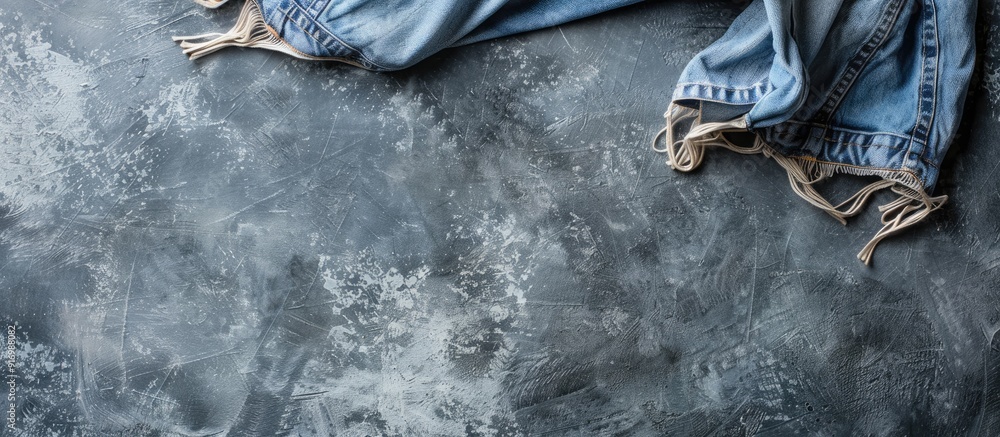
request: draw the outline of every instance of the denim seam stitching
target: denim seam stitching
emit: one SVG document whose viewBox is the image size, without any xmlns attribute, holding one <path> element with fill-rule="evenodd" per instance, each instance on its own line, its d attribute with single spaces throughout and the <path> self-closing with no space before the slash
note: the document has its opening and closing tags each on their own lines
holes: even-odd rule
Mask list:
<svg viewBox="0 0 1000 437">
<path fill-rule="evenodd" d="M 850 134 L 872 136 L 876 135 L 885 136 L 892 136 L 905 141 L 909 141 L 912 137 L 891 132 L 866 132 L 834 126 L 827 124 L 812 122 L 808 122 L 793 120 L 789 120 L 782 123 L 793 124 L 803 126 L 807 126 L 811 128 L 817 128 L 821 129 L 828 128 L 835 131 Z"/>
<path fill-rule="evenodd" d="M 730 101 L 723 100 L 711 98 L 701 97 L 682 96 L 678 99 L 674 99 L 675 101 L 680 100 L 685 100 L 687 99 L 703 101 L 716 103 L 720 103 L 732 105 L 750 105 L 755 103 L 734 103 Z"/>
<path fill-rule="evenodd" d="M 920 162 L 924 161 L 924 153 L 927 148 L 927 141 L 933 120 L 936 103 L 936 89 L 939 48 L 936 44 L 938 38 L 937 34 L 936 15 L 932 0 L 924 0 L 921 4 L 923 10 L 921 14 L 921 21 L 924 27 L 921 33 L 921 79 L 918 96 L 918 117 L 911 131 L 912 139 L 903 162 L 911 160 L 910 155 L 913 155 L 914 145 L 918 144 L 922 146 L 917 156 Z M 926 108 L 929 103 L 930 108 Z"/>
<path fill-rule="evenodd" d="M 324 41 L 308 29 L 306 29 L 302 24 L 312 24 L 308 22 L 308 14 L 297 4 L 299 3 L 292 1 L 294 2 L 289 2 L 289 6 L 287 10 L 281 12 L 285 15 L 285 19 L 290 21 L 301 29 L 301 33 L 308 37 L 329 51 L 329 41 Z M 342 43 L 343 46 L 356 53 L 357 53 L 357 50 L 350 46 Z M 341 42 L 336 38 L 331 38 L 339 42 Z"/>
<path fill-rule="evenodd" d="M 320 39 L 315 35 L 311 32 L 306 29 L 302 29 L 297 19 L 301 14 L 297 11 L 288 10 L 283 12 L 286 21 L 290 21 L 302 30 L 302 34 L 311 39 L 326 49 L 329 49 L 328 45 L 328 41 L 324 41 Z M 352 50 L 354 49 L 346 45 L 344 46 Z"/>
<path fill-rule="evenodd" d="M 935 55 L 933 59 L 934 63 L 934 73 L 931 102 L 932 103 L 928 117 L 926 137 L 921 139 L 923 143 L 919 156 L 921 160 L 926 161 L 925 156 L 929 148 L 928 145 L 933 127 L 934 120 L 936 119 L 937 109 L 937 92 L 939 84 L 941 49 L 936 3 L 931 2 L 931 10 L 932 8 L 931 18 L 934 22 L 933 30 L 934 38 Z"/>
<path fill-rule="evenodd" d="M 833 161 L 829 161 L 813 158 L 818 162 L 830 164 L 856 168 L 861 169 L 871 169 L 889 171 L 895 171 L 904 172 L 909 174 L 915 177 L 915 179 L 920 180 L 920 178 L 916 176 L 916 174 L 910 170 L 905 168 L 891 168 L 887 167 L 865 166 L 861 165 L 849 164 L 838 162 Z"/>
<path fill-rule="evenodd" d="M 316 27 L 316 30 L 324 32 L 327 36 L 351 51 L 357 56 L 373 66 L 385 70 L 389 70 L 381 65 L 374 62 L 357 49 L 345 42 L 315 20 L 298 5 L 297 2 L 290 2 L 290 7 L 286 14 L 291 15 L 295 13 L 296 17 L 291 17 L 295 23 L 301 27 L 301 24 L 295 18 L 299 17 L 310 25 Z M 315 35 L 303 28 L 304 33 L 317 42 L 325 46 L 328 44 L 318 39 Z"/>
<path fill-rule="evenodd" d="M 302 16 L 300 9 L 294 10 L 290 8 L 296 6 L 290 6 L 287 10 L 279 8 L 276 11 L 282 15 L 282 24 L 281 28 L 283 28 L 286 23 L 290 22 L 296 26 L 301 33 L 320 45 L 327 49 L 329 49 L 327 41 L 320 40 L 319 38 L 307 29 L 303 28 L 298 19 Z M 349 49 L 353 50 L 353 48 L 345 45 Z M 330 57 L 324 56 L 320 58 L 328 58 Z M 295 4 L 295 2 L 288 2 L 291 4 Z"/>
<path fill-rule="evenodd" d="M 708 83 L 690 82 L 685 82 L 681 83 L 678 83 L 676 87 L 681 88 L 692 86 L 706 87 L 721 91 L 747 91 L 759 89 L 766 86 L 766 84 L 762 82 L 750 87 L 741 88 L 725 87 L 712 84 Z"/>
<path fill-rule="evenodd" d="M 304 9 L 308 11 L 312 9 L 316 2 L 321 1 L 319 0 L 298 0 L 306 3 L 302 5 Z"/>
<path fill-rule="evenodd" d="M 863 71 L 870 63 L 874 56 L 889 38 L 891 29 L 895 27 L 905 6 L 902 0 L 897 0 L 893 3 L 889 3 L 883 12 L 879 24 L 868 38 L 861 48 L 849 62 L 840 79 L 832 89 L 824 104 L 813 118 L 815 120 L 829 121 L 840 106 L 844 98 Z"/>
<path fill-rule="evenodd" d="M 842 146 L 849 146 L 863 148 L 881 148 L 899 151 L 905 151 L 905 147 L 900 147 L 882 144 L 874 143 L 865 144 L 839 140 L 821 136 L 810 135 L 809 138 L 830 143 L 835 143 Z"/>
<path fill-rule="evenodd" d="M 312 0 L 312 2 L 308 8 L 307 7 L 308 12 L 317 14 L 321 11 L 327 8 L 331 0 Z"/>
<path fill-rule="evenodd" d="M 840 162 L 823 160 L 824 159 L 819 159 L 809 155 L 804 155 L 800 156 L 794 155 L 791 158 L 803 159 L 836 166 L 850 167 L 860 169 L 867 169 L 906 173 L 914 177 L 917 182 L 923 180 L 915 174 L 912 170 L 904 167 L 896 168 L 881 167 L 862 165 L 849 164 Z"/>
</svg>

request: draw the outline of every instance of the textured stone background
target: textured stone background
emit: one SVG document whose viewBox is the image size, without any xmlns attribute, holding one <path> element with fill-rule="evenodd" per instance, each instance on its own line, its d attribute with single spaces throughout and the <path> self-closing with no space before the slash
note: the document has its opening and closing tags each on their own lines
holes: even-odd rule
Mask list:
<svg viewBox="0 0 1000 437">
<path fill-rule="evenodd" d="M 1000 435 L 1000 197 L 996 139 L 1000 136 L 1000 10 L 993 0 L 981 4 L 981 67 L 966 124 L 939 188 L 953 199 L 924 226 L 880 246 L 873 269 L 860 265 L 853 256 L 878 228 L 875 207 L 845 228 L 793 195 L 780 168 L 764 158 L 713 152 L 697 175 L 674 174 L 648 146 L 684 62 L 721 34 L 740 9 L 741 1 L 654 2 L 549 30 L 448 51 L 404 73 L 374 74 L 339 65 L 302 62 L 264 51 L 230 50 L 192 64 L 168 37 L 229 28 L 239 8 L 208 11 L 188 1 L 3 0 L 0 20 L 0 319 L 16 328 L 17 418 L 21 436 L 348 435 Z"/>
</svg>

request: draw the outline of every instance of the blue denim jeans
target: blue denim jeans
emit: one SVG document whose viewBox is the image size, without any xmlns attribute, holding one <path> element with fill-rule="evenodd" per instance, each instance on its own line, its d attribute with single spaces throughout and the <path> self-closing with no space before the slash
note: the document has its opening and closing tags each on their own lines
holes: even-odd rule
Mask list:
<svg viewBox="0 0 1000 437">
<path fill-rule="evenodd" d="M 899 197 L 881 207 L 883 227 L 858 255 L 867 265 L 878 242 L 919 222 L 946 202 L 947 196 L 931 196 L 944 157 L 958 126 L 974 63 L 974 28 L 976 2 L 961 0 L 753 0 L 723 37 L 696 56 L 682 73 L 665 116 L 667 125 L 654 140 L 654 149 L 668 155 L 671 167 L 687 172 L 701 165 L 707 147 L 721 147 L 741 153 L 763 153 L 786 169 L 792 190 L 841 222 L 859 213 L 873 193 L 890 188 Z M 404 69 L 445 48 L 555 25 L 637 2 L 628 0 L 247 0 L 237 25 L 230 32 L 177 38 L 189 56 L 196 58 L 227 46 L 249 46 L 277 50 L 302 59 L 339 61 L 377 71 Z M 880 178 L 836 205 L 816 190 L 818 183 L 839 173 Z M 753 144 L 737 144 L 730 139 L 735 132 L 755 133 Z M 216 7 L 227 0 L 194 0 Z"/>
<path fill-rule="evenodd" d="M 874 247 L 883 239 L 917 223 L 946 202 L 947 196 L 930 197 L 946 152 L 956 133 L 974 65 L 974 29 L 976 2 L 943 0 L 756 0 L 741 15 L 722 38 L 695 57 L 682 74 L 666 114 L 665 145 L 653 147 L 668 154 L 673 168 L 687 172 L 700 164 L 706 146 L 719 146 L 743 153 L 764 153 L 786 168 L 794 192 L 841 221 L 860 213 L 869 196 L 880 189 L 892 189 L 899 198 L 881 207 L 883 227 L 858 255 L 863 262 L 870 263 Z M 875 176 L 881 178 L 835 206 L 816 191 L 815 184 L 836 174 Z M 753 146 L 732 144 L 726 134 L 745 130 L 757 134 Z"/>
<path fill-rule="evenodd" d="M 340 61 L 371 70 L 390 71 L 409 67 L 443 49 L 552 26 L 638 2 L 642 0 L 297 0 L 247 0 L 240 23 L 228 34 L 209 34 L 196 36 L 214 38 L 215 44 L 201 45 L 187 43 L 186 52 L 196 58 L 227 46 L 251 46 L 278 50 L 303 59 Z M 194 0 L 206 6 L 218 7 L 227 0 Z M 256 24 L 242 28 L 240 24 Z"/>
</svg>

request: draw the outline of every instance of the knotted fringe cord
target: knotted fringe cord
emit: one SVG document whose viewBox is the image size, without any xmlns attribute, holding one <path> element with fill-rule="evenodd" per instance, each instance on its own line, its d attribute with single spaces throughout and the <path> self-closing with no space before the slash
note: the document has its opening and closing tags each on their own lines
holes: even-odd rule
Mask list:
<svg viewBox="0 0 1000 437">
<path fill-rule="evenodd" d="M 686 172 L 694 170 L 703 162 L 705 147 L 718 146 L 743 154 L 761 154 L 773 159 L 786 170 L 790 184 L 794 192 L 811 204 L 821 209 L 846 226 L 846 218 L 858 215 L 874 192 L 890 188 L 901 197 L 891 203 L 881 206 L 883 228 L 870 240 L 858 255 L 859 260 L 870 266 L 875 247 L 884 239 L 920 222 L 947 201 L 947 196 L 930 197 L 921 188 L 921 183 L 914 177 L 906 173 L 867 169 L 820 162 L 806 158 L 790 158 L 777 153 L 757 137 L 752 147 L 737 146 L 725 137 L 726 133 L 747 131 L 745 119 L 739 118 L 727 122 L 701 123 L 700 110 L 672 104 L 665 114 L 666 126 L 653 138 L 653 150 L 667 154 L 669 158 L 668 164 L 676 170 Z M 863 176 L 878 176 L 884 179 L 866 186 L 838 205 L 833 205 L 815 190 L 813 184 L 828 178 L 839 172 Z M 685 119 L 690 120 L 690 130 L 680 136 L 675 130 Z M 660 137 L 664 137 L 664 147 L 657 146 Z"/>
<path fill-rule="evenodd" d="M 314 59 L 313 57 L 306 55 L 291 47 L 274 33 L 266 24 L 260 9 L 255 0 L 247 0 L 242 9 L 234 27 L 225 33 L 211 33 L 189 36 L 174 36 L 173 41 L 179 41 L 184 54 L 188 55 L 192 61 L 224 48 L 233 46 L 259 48 L 277 51 L 302 59 Z M 195 0 L 201 3 L 217 4 L 221 5 L 226 0 Z M 202 43 L 194 41 L 208 39 Z"/>
</svg>

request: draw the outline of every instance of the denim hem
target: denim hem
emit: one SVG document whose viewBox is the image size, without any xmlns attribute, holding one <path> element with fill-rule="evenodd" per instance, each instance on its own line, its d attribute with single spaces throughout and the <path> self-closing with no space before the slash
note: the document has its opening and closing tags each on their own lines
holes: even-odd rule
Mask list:
<svg viewBox="0 0 1000 437">
<path fill-rule="evenodd" d="M 865 265 L 870 265 L 875 248 L 882 240 L 920 222 L 947 202 L 948 196 L 930 197 L 925 174 L 919 174 L 917 169 L 907 166 L 909 151 L 915 141 L 904 136 L 884 133 L 867 134 L 862 132 L 806 123 L 788 123 L 760 129 L 748 129 L 745 115 L 722 122 L 702 122 L 702 109 L 673 102 L 665 113 L 666 125 L 654 138 L 653 150 L 668 154 L 668 164 L 676 170 L 687 172 L 701 166 L 707 147 L 720 147 L 742 154 L 761 154 L 774 160 L 786 170 L 792 190 L 802 198 L 846 225 L 847 219 L 859 214 L 875 192 L 890 189 L 899 195 L 896 200 L 881 206 L 883 228 L 873 236 L 857 256 Z M 870 183 L 836 206 L 815 188 L 813 184 L 838 174 L 878 177 L 882 180 Z M 746 131 L 755 133 L 753 145 L 734 144 L 725 134 Z M 814 152 L 817 145 L 825 152 L 830 147 L 849 154 L 833 157 L 829 154 Z M 662 136 L 664 147 L 657 146 Z"/>
<path fill-rule="evenodd" d="M 867 132 L 821 123 L 790 120 L 773 126 L 749 130 L 756 133 L 775 151 L 790 158 L 805 158 L 831 164 L 882 172 L 890 171 L 901 172 L 911 175 L 919 185 L 909 188 L 931 191 L 936 182 L 939 171 L 938 164 L 922 155 L 928 144 L 912 133 L 880 132 Z M 752 105 L 769 90 L 768 85 L 762 83 L 750 88 L 730 88 L 702 83 L 681 83 L 675 89 L 672 102 L 680 104 L 686 101 L 705 101 L 733 105 Z M 685 106 L 701 107 L 689 103 Z"/>
<path fill-rule="evenodd" d="M 693 100 L 708 101 L 733 105 L 750 105 L 755 104 L 770 90 L 770 86 L 765 83 L 759 83 L 747 88 L 737 88 L 725 87 L 704 83 L 692 83 L 680 83 L 675 87 L 672 99 L 675 102 L 685 100 Z"/>
<path fill-rule="evenodd" d="M 809 159 L 831 164 L 880 172 L 891 171 L 904 172 L 913 176 L 920 186 L 910 186 L 909 188 L 931 191 L 938 175 L 939 167 L 918 153 L 925 145 L 911 136 L 881 132 L 875 133 L 861 132 L 836 126 L 821 125 L 791 121 L 757 131 L 764 141 L 779 153 L 787 157 Z"/>
</svg>

